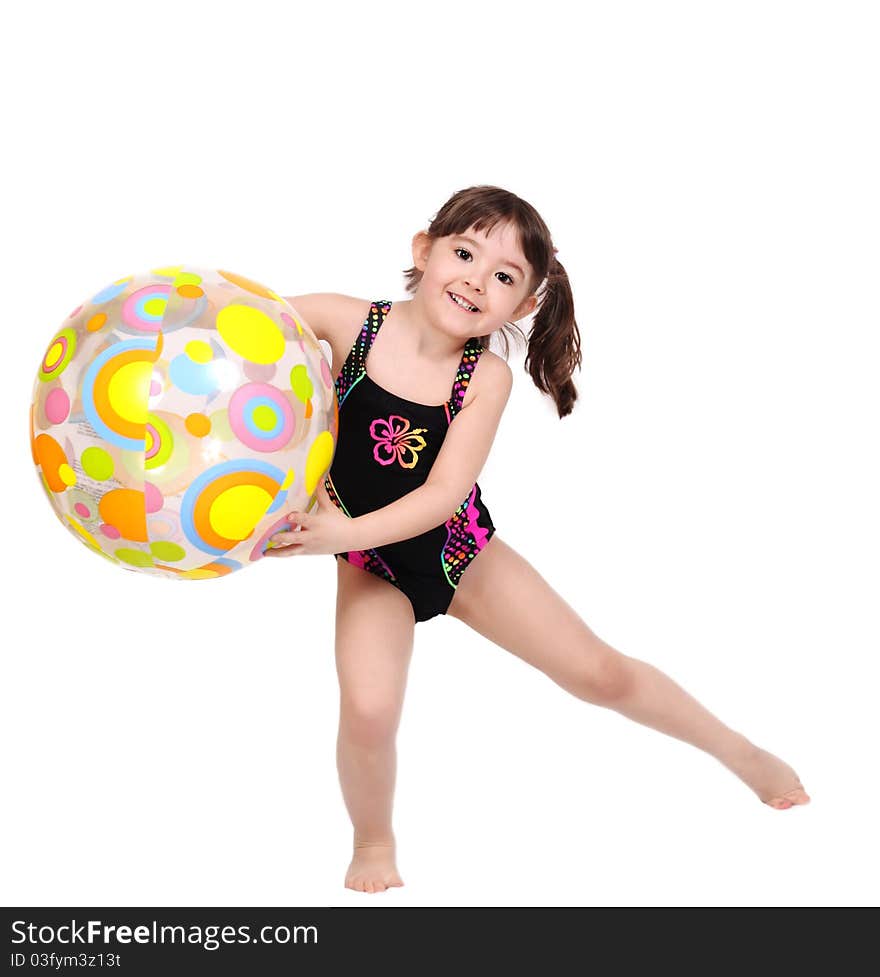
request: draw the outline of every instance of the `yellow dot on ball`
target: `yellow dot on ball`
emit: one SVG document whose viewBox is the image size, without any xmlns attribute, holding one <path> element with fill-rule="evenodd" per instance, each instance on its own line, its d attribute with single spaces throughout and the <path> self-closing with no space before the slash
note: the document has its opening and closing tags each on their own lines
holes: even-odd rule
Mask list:
<svg viewBox="0 0 880 977">
<path fill-rule="evenodd" d="M 323 431 L 316 437 L 309 450 L 306 462 L 305 487 L 307 494 L 311 496 L 314 491 L 318 481 L 325 473 L 329 467 L 333 456 L 334 441 L 329 432 Z"/>
<path fill-rule="evenodd" d="M 159 318 L 164 314 L 167 303 L 166 297 L 156 297 L 147 300 L 143 306 L 144 311 L 147 315 Z"/>
<path fill-rule="evenodd" d="M 193 272 L 179 272 L 175 277 L 173 284 L 175 288 L 182 286 L 199 286 L 202 282 L 202 276 Z"/>
<path fill-rule="evenodd" d="M 153 365 L 148 361 L 134 361 L 119 368 L 112 376 L 108 385 L 107 396 L 114 411 L 121 417 L 134 424 L 145 425 L 147 420 L 149 392 Z"/>
<path fill-rule="evenodd" d="M 201 340 L 192 340 L 186 344 L 185 351 L 188 357 L 195 362 L 200 363 L 209 363 L 213 358 L 213 352 L 209 344 Z"/>
<path fill-rule="evenodd" d="M 269 364 L 277 362 L 285 353 L 285 340 L 282 331 L 270 317 L 260 310 L 249 306 L 233 303 L 221 309 L 217 316 L 217 328 L 222 338 L 233 351 L 245 359 L 258 364 Z"/>
<path fill-rule="evenodd" d="M 54 342 L 48 351 L 45 358 L 46 366 L 50 370 L 54 368 L 61 359 L 64 353 L 64 345 L 60 342 Z"/>
<path fill-rule="evenodd" d="M 182 575 L 186 578 L 195 580 L 202 579 L 210 579 L 215 578 L 219 575 L 217 571 L 203 568 L 195 568 L 187 571 L 184 571 Z"/>
<path fill-rule="evenodd" d="M 276 426 L 277 420 L 276 411 L 267 405 L 259 405 L 253 410 L 252 417 L 253 422 L 258 429 L 262 431 L 270 431 Z"/>
<path fill-rule="evenodd" d="M 58 470 L 58 474 L 61 480 L 69 487 L 75 485 L 77 481 L 77 476 L 71 467 L 67 464 L 62 464 Z"/>
<path fill-rule="evenodd" d="M 239 485 L 222 492 L 211 505 L 209 520 L 212 529 L 223 538 L 234 540 L 244 540 L 249 536 L 273 502 L 273 497 L 262 487 L 251 485 Z"/>
</svg>

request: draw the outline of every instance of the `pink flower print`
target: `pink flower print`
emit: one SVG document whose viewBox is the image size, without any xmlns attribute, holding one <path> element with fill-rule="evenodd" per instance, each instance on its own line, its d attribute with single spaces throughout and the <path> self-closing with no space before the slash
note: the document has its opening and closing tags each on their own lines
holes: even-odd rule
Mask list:
<svg viewBox="0 0 880 977">
<path fill-rule="evenodd" d="M 426 445 L 426 440 L 420 436 L 428 430 L 424 428 L 416 428 L 410 431 L 410 421 L 398 415 L 390 415 L 388 420 L 378 418 L 371 421 L 370 434 L 377 442 L 373 452 L 375 460 L 382 465 L 392 464 L 396 458 L 403 468 L 414 468 L 418 460 L 418 454 Z"/>
</svg>

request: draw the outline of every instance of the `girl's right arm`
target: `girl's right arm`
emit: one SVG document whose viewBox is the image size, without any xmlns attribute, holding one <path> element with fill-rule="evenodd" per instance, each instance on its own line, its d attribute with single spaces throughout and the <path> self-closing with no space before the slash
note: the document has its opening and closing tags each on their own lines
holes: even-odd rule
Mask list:
<svg viewBox="0 0 880 977">
<path fill-rule="evenodd" d="M 329 344 L 331 351 L 331 375 L 335 378 L 341 369 L 369 309 L 370 301 L 338 293 L 315 293 L 285 298 L 318 339 Z"/>
</svg>

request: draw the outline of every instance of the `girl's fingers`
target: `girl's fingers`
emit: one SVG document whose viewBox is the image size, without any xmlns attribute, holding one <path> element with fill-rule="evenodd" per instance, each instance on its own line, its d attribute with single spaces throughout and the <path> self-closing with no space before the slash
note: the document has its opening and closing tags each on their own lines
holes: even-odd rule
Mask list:
<svg viewBox="0 0 880 977">
<path fill-rule="evenodd" d="M 287 558 L 298 554 L 297 548 L 285 548 L 269 549 L 263 554 L 265 557 L 282 558 Z"/>
<path fill-rule="evenodd" d="M 301 544 L 289 544 L 268 548 L 263 555 L 291 556 L 302 552 L 303 548 Z"/>
<path fill-rule="evenodd" d="M 291 532 L 280 532 L 275 534 L 270 538 L 274 543 L 286 545 L 293 544 L 299 542 L 299 534 Z"/>
<path fill-rule="evenodd" d="M 288 523 L 292 528 L 298 525 L 302 525 L 306 522 L 308 517 L 306 513 L 302 513 L 297 511 L 293 511 L 288 513 L 286 517 Z"/>
<path fill-rule="evenodd" d="M 317 487 L 316 495 L 320 508 L 327 510 L 333 505 L 325 486 L 323 480 L 320 480 Z"/>
</svg>

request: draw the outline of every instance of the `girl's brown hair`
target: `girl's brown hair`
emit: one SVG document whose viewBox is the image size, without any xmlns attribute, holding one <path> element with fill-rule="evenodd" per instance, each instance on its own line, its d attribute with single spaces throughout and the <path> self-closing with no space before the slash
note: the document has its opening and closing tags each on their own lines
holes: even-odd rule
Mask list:
<svg viewBox="0 0 880 977">
<path fill-rule="evenodd" d="M 553 398 L 560 418 L 570 414 L 578 395 L 572 379 L 575 368 L 581 366 L 580 334 L 575 320 L 572 290 L 565 269 L 555 256 L 556 249 L 547 226 L 533 206 L 513 193 L 494 186 L 480 185 L 458 191 L 446 201 L 431 221 L 426 233 L 433 239 L 465 233 L 471 228 L 488 233 L 499 223 L 508 223 L 517 229 L 521 250 L 535 274 L 525 295 L 537 294 L 538 302 L 527 342 L 527 353 L 524 366 L 538 388 Z M 521 329 L 513 323 L 505 323 L 501 330 L 505 360 L 510 351 L 506 332 L 526 339 Z M 407 292 L 416 292 L 422 272 L 413 266 L 404 271 Z M 481 336 L 479 341 L 488 349 L 490 336 Z"/>
</svg>

